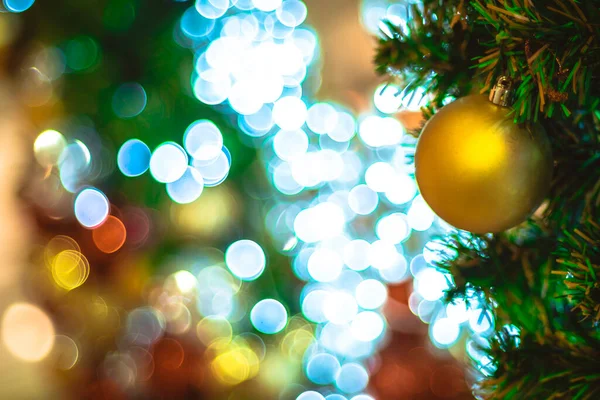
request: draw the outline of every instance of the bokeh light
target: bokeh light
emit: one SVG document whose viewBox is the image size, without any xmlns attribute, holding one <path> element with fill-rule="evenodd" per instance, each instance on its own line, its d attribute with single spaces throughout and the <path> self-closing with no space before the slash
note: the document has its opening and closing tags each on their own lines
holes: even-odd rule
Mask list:
<svg viewBox="0 0 600 400">
<path fill-rule="evenodd" d="M 44 260 L 47 266 L 51 268 L 54 261 L 55 256 L 61 252 L 65 250 L 72 250 L 78 252 L 81 250 L 79 244 L 72 238 L 68 236 L 62 235 L 57 235 L 50 240 L 46 245 L 44 251 Z"/>
<path fill-rule="evenodd" d="M 342 366 L 336 380 L 336 385 L 339 390 L 346 393 L 355 393 L 363 390 L 368 385 L 369 378 L 368 374 L 364 367 L 356 363 L 349 363 Z"/>
<path fill-rule="evenodd" d="M 256 8 L 262 11 L 266 11 L 267 12 L 276 10 L 282 4 L 282 0 L 252 0 L 253 3 Z"/>
<path fill-rule="evenodd" d="M 339 112 L 337 118 L 337 123 L 329 133 L 328 131 L 328 136 L 332 139 L 337 142 L 345 142 L 349 141 L 353 138 L 356 133 L 356 123 L 355 119 L 351 114 L 344 112 Z"/>
<path fill-rule="evenodd" d="M 233 276 L 225 269 L 217 265 L 214 265 L 203 268 L 197 276 L 198 282 L 198 289 L 197 308 L 201 315 L 206 316 L 218 316 L 226 318 L 232 318 L 238 309 L 234 296 L 239 291 L 241 284 L 241 280 Z M 216 260 L 211 258 L 210 263 L 216 263 Z M 219 263 L 223 262 L 220 259 Z"/>
<path fill-rule="evenodd" d="M 372 115 L 365 118 L 360 124 L 359 131 L 359 135 L 361 139 L 367 146 L 375 148 L 397 145 L 402 141 L 404 134 L 404 129 L 397 119 L 390 117 L 381 117 Z"/>
<path fill-rule="evenodd" d="M 55 165 L 58 163 L 60 155 L 61 155 L 67 145 L 67 142 L 64 136 L 59 132 L 55 130 L 46 130 L 38 135 L 38 136 L 34 142 L 34 155 L 39 164 L 43 166 Z"/>
<path fill-rule="evenodd" d="M 190 272 L 185 270 L 181 270 L 172 275 L 174 279 L 178 289 L 185 294 L 191 293 L 196 287 L 198 282 L 195 276 Z"/>
<path fill-rule="evenodd" d="M 117 163 L 120 171 L 126 176 L 133 177 L 141 175 L 147 171 L 149 167 L 151 155 L 150 149 L 148 147 L 145 143 L 138 139 L 130 139 L 124 143 L 119 150 L 117 157 Z"/>
<path fill-rule="evenodd" d="M 225 254 L 225 258 L 227 266 L 234 275 L 243 280 L 250 281 L 257 279 L 264 271 L 266 264 L 266 258 L 263 249 L 256 243 L 250 240 L 239 240 L 229 246 Z"/>
<path fill-rule="evenodd" d="M 389 6 L 386 12 L 385 19 L 397 26 L 403 33 L 407 33 L 407 23 L 405 19 L 413 15 L 410 9 L 403 4 L 397 3 Z M 420 7 L 420 3 L 412 3 L 415 4 Z"/>
<path fill-rule="evenodd" d="M 80 252 L 73 250 L 64 250 L 58 254 L 53 258 L 52 269 L 52 276 L 57 286 L 68 291 L 76 288 L 82 285 L 88 278 L 90 271 L 90 266 L 86 257 Z"/>
<path fill-rule="evenodd" d="M 430 326 L 429 333 L 435 346 L 446 349 L 458 341 L 461 332 L 488 334 L 494 327 L 493 316 L 479 306 L 443 305 L 440 299 L 452 283 L 447 275 L 426 264 L 438 256 L 420 247 L 443 225 L 417 193 L 413 160 L 415 140 L 391 114 L 421 105 L 421 99 L 411 101 L 397 85 L 381 85 L 359 116 L 332 102 L 315 102 L 314 94 L 321 84 L 319 36 L 308 27 L 301 27 L 307 16 L 307 6 L 300 0 L 196 0 L 184 13 L 171 34 L 178 45 L 194 52 L 193 64 L 186 66 L 187 93 L 208 106 L 166 136 L 178 135 L 193 118 L 212 118 L 196 120 L 185 129 L 181 144 L 166 141 L 152 151 L 140 139 L 129 139 L 119 148 L 116 163 L 123 176 L 138 177 L 149 169 L 153 179 L 165 185 L 173 230 L 161 222 L 162 204 L 116 209 L 98 189 L 83 187 L 90 184 L 109 189 L 99 181 L 111 173 L 98 135 L 87 135 L 93 128 L 73 129 L 68 125 L 58 125 L 67 137 L 54 130 L 43 131 L 33 145 L 37 161 L 44 167 L 57 165 L 64 189 L 77 194 L 74 208 L 78 222 L 87 227 L 98 252 L 81 245 L 94 264 L 93 279 L 84 287 L 71 293 L 55 291 L 57 296 L 79 296 L 97 289 L 91 284 L 109 277 L 120 279 L 114 293 L 139 301 L 137 291 L 142 292 L 148 304 L 126 313 L 108 297 L 95 299 L 95 314 L 111 315 L 107 339 L 121 331 L 115 352 L 106 356 L 99 373 L 128 394 L 138 388 L 161 388 L 163 376 L 177 376 L 169 385 L 173 392 L 191 369 L 197 386 L 204 380 L 233 387 L 251 379 L 269 384 L 268 396 L 304 399 L 368 400 L 373 398 L 364 393 L 370 375 L 382 367 L 376 354 L 390 339 L 382 309 L 389 300 L 392 310 L 398 303 L 391 298 L 406 289 L 387 288 L 416 277 L 409 309 Z M 108 94 L 114 114 L 125 121 L 112 117 L 115 127 L 152 126 L 172 109 L 157 86 L 134 83 L 125 83 Z M 53 238 L 43 251 L 55 286 L 70 291 L 84 284 L 92 271 L 76 240 L 63 236 Z M 47 56 L 55 67 L 40 67 L 52 82 L 63 75 L 100 69 L 103 55 L 95 39 L 76 36 Z M 295 306 L 268 298 L 262 287 L 274 279 L 279 289 L 282 270 L 267 270 L 265 250 L 281 253 L 269 261 L 290 256 L 294 274 L 306 284 L 303 289 L 289 287 L 276 298 L 301 302 Z M 238 228 L 240 204 L 236 205 L 238 188 L 257 201 L 244 223 L 261 223 L 262 210 L 270 239 L 250 232 L 262 245 L 250 240 L 224 241 L 247 234 Z M 396 8 L 378 1 L 365 8 L 364 23 L 380 28 L 379 17 L 399 18 Z M 72 338 L 60 336 L 64 370 L 78 362 L 80 332 Z M 220 185 L 229 174 L 255 170 L 262 167 L 267 179 L 259 185 L 242 177 L 243 185 Z M 142 245 L 157 246 L 157 241 L 168 240 L 167 256 L 145 257 Z M 314 385 L 331 385 L 314 391 L 296 384 L 302 371 Z M 123 10 L 131 24 L 139 10 L 130 2 Z M 257 157 L 249 160 L 236 140 L 256 150 Z M 103 271 L 105 261 L 117 259 L 121 268 Z M 146 178 L 126 181 L 145 192 Z M 131 130 L 131 134 L 159 144 L 144 131 Z M 130 196 L 125 192 L 111 198 L 118 206 Z M 150 189 L 144 199 L 166 200 Z M 138 253 L 107 256 L 125 247 Z M 265 338 L 245 331 L 252 326 L 261 334 L 277 336 Z M 155 266 L 165 273 L 163 278 L 155 278 Z M 301 314 L 288 316 L 288 310 L 299 310 Z M 180 244 L 176 232 L 186 235 Z M 88 190 L 94 199 L 85 201 Z"/>
<path fill-rule="evenodd" d="M 377 109 L 381 112 L 387 114 L 391 114 L 397 112 L 400 108 L 402 104 L 402 97 L 401 92 L 399 88 L 393 85 L 389 84 L 383 84 L 378 87 L 375 91 L 374 100 L 374 104 Z"/>
<path fill-rule="evenodd" d="M 62 152 L 58 161 L 60 179 L 63 186 L 68 192 L 75 193 L 81 188 L 83 182 L 89 173 L 91 162 L 91 155 L 89 150 L 85 144 L 78 140 L 75 140 L 74 142 L 67 145 Z"/>
<path fill-rule="evenodd" d="M 195 7 L 190 7 L 184 12 L 180 22 L 181 29 L 185 35 L 193 39 L 198 39 L 206 36 L 211 33 L 215 26 L 215 22 L 214 19 L 207 18 L 200 14 Z"/>
<path fill-rule="evenodd" d="M 315 344 L 315 338 L 310 325 L 306 324 L 303 319 L 291 317 L 287 332 L 281 342 L 281 350 L 283 355 L 293 360 L 300 361 L 304 356 L 309 348 Z"/>
<path fill-rule="evenodd" d="M 475 309 L 470 313 L 469 322 L 469 326 L 472 331 L 476 333 L 483 334 L 491 331 L 494 327 L 495 323 L 494 318 L 490 312 L 486 310 L 482 309 Z"/>
<path fill-rule="evenodd" d="M 110 215 L 103 223 L 92 231 L 92 238 L 97 248 L 101 251 L 108 254 L 116 252 L 122 247 L 126 240 L 126 228 L 122 221 L 116 217 Z"/>
<path fill-rule="evenodd" d="M 311 278 L 319 282 L 330 282 L 336 279 L 341 273 L 343 266 L 343 262 L 342 258 L 338 253 L 326 248 L 321 248 L 314 251 L 308 260 L 308 273 L 310 274 Z"/>
<path fill-rule="evenodd" d="M 309 360 L 306 367 L 306 375 L 311 381 L 319 385 L 325 385 L 332 384 L 336 379 L 341 367 L 337 358 L 330 354 L 324 353 L 319 353 L 312 356 Z"/>
<path fill-rule="evenodd" d="M 387 288 L 380 281 L 373 279 L 367 279 L 358 284 L 355 294 L 358 305 L 365 309 L 376 309 L 382 306 L 387 301 Z"/>
<path fill-rule="evenodd" d="M 54 345 L 48 357 L 57 368 L 64 371 L 72 369 L 77 363 L 80 357 L 80 350 L 75 341 L 69 337 L 64 335 L 56 335 L 54 338 Z"/>
<path fill-rule="evenodd" d="M 223 137 L 218 127 L 212 122 L 208 120 L 198 120 L 189 125 L 185 133 L 183 139 L 184 147 L 194 159 L 200 162 L 208 162 L 214 160 L 220 155 L 223 145 Z"/>
<path fill-rule="evenodd" d="M 367 186 L 371 189 L 376 192 L 385 192 L 393 184 L 394 180 L 396 174 L 393 168 L 390 164 L 383 162 L 378 162 L 373 164 L 368 167 L 365 173 L 365 179 Z"/>
<path fill-rule="evenodd" d="M 409 111 L 418 111 L 427 104 L 428 100 L 428 96 L 423 87 L 417 87 L 412 89 L 409 94 L 403 96 L 402 104 L 402 108 Z"/>
<path fill-rule="evenodd" d="M 399 244 L 406 239 L 407 239 L 410 234 L 410 228 L 408 225 L 407 217 L 401 213 L 392 213 L 392 214 L 385 216 L 378 220 L 375 230 L 379 239 L 395 244 Z"/>
<path fill-rule="evenodd" d="M 166 183 L 166 189 L 169 196 L 175 203 L 186 204 L 193 202 L 199 198 L 204 189 L 204 180 L 200 172 L 195 168 L 188 165 L 182 177 L 173 182 Z"/>
<path fill-rule="evenodd" d="M 434 343 L 439 347 L 443 348 L 448 347 L 456 342 L 459 337 L 460 333 L 460 326 L 454 321 L 448 318 L 440 318 L 435 321 L 431 326 L 431 336 Z"/>
<path fill-rule="evenodd" d="M 292 131 L 281 130 L 275 135 L 273 143 L 275 152 L 279 158 L 285 161 L 292 161 L 293 159 L 306 153 L 309 146 L 309 141 L 308 137 L 304 131 L 300 129 Z"/>
<path fill-rule="evenodd" d="M 2 318 L 2 342 L 12 355 L 22 360 L 29 362 L 37 362 L 45 358 L 53 348 L 55 336 L 55 330 L 51 320 L 46 313 L 36 306 L 28 303 L 12 303 L 5 311 Z"/>
<path fill-rule="evenodd" d="M 415 182 L 412 178 L 405 174 L 400 173 L 395 175 L 394 179 L 391 185 L 386 188 L 385 193 L 387 200 L 396 205 L 402 205 L 407 203 L 411 201 L 416 196 L 417 192 L 417 187 Z"/>
<path fill-rule="evenodd" d="M 244 132 L 251 136 L 255 137 L 259 137 L 263 136 L 268 133 L 274 124 L 271 106 L 263 105 L 257 112 L 249 115 L 244 115 L 240 122 L 245 122 L 245 123 L 249 129 Z M 240 126 L 243 130 L 245 126 L 241 124 Z"/>
<path fill-rule="evenodd" d="M 224 15 L 228 8 L 229 4 L 229 0 L 196 0 L 195 4 L 196 10 L 203 16 L 212 19 L 216 19 Z"/>
<path fill-rule="evenodd" d="M 308 208 L 299 212 L 293 222 L 294 230 L 298 238 L 305 242 L 311 243 L 332 238 L 340 234 L 344 227 L 345 221 L 345 217 L 342 209 L 334 203 L 328 202 L 323 202 L 311 208 Z"/>
<path fill-rule="evenodd" d="M 31 7 L 34 3 L 35 0 L 3 0 L 3 3 L 7 10 L 11 12 L 18 13 L 25 11 Z"/>
<path fill-rule="evenodd" d="M 278 20 L 283 24 L 289 27 L 295 27 L 303 23 L 307 16 L 307 8 L 305 4 L 301 1 L 297 0 L 286 0 L 277 8 L 276 13 Z"/>
<path fill-rule="evenodd" d="M 218 155 L 215 159 L 208 162 L 201 162 L 195 159 L 192 164 L 200 173 L 204 181 L 204 186 L 209 187 L 213 187 L 222 183 L 228 175 L 231 167 L 231 157 L 226 147 L 223 147 Z"/>
<path fill-rule="evenodd" d="M 324 400 L 325 398 L 324 396 L 317 392 L 313 391 L 307 391 L 302 393 L 295 399 L 298 400 Z"/>
<path fill-rule="evenodd" d="M 305 103 L 300 98 L 289 96 L 287 97 L 283 97 L 274 104 L 272 113 L 274 122 L 282 129 L 287 130 L 296 130 L 301 128 L 305 123 L 307 116 L 307 108 Z"/>
<path fill-rule="evenodd" d="M 375 400 L 375 398 L 371 396 L 363 394 L 362 394 L 355 396 L 350 399 L 352 400 Z"/>
<path fill-rule="evenodd" d="M 419 197 L 415 198 L 407 214 L 407 221 L 411 228 L 418 231 L 425 231 L 431 227 L 435 219 L 435 215 L 433 212 L 425 202 L 421 196 L 417 196 Z"/>
<path fill-rule="evenodd" d="M 379 86 L 373 97 L 374 109 L 359 118 L 330 102 L 313 102 L 311 88 L 302 82 L 311 74 L 310 65 L 318 54 L 318 37 L 309 29 L 298 28 L 306 16 L 306 6 L 299 0 L 241 0 L 236 1 L 197 1 L 194 15 L 189 9 L 181 23 L 182 32 L 197 42 L 188 45 L 196 54 L 191 81 L 195 97 L 207 104 L 219 104 L 227 112 L 234 112 L 245 143 L 264 152 L 264 166 L 270 181 L 280 196 L 267 215 L 266 224 L 280 251 L 291 256 L 294 274 L 307 283 L 300 297 L 302 315 L 318 325 L 315 335 L 320 347 L 307 350 L 305 361 L 313 369 L 317 364 L 309 361 L 316 354 L 345 360 L 346 374 L 338 373 L 336 386 L 342 392 L 367 399 L 368 395 L 360 393 L 369 381 L 367 369 L 353 361 L 373 355 L 383 341 L 386 323 L 380 312 L 388 297 L 387 284 L 400 284 L 411 276 L 408 264 L 418 253 L 415 248 L 405 249 L 415 232 L 433 228 L 437 220 L 418 199 L 412 162 L 413 140 L 395 118 L 384 116 L 413 106 L 400 88 L 392 84 Z M 193 159 L 191 164 L 203 175 L 207 187 L 227 176 L 232 161 L 228 151 L 215 160 L 200 161 L 185 144 Z M 199 304 L 200 313 L 216 313 L 226 320 L 238 312 L 233 294 L 224 295 L 212 289 Z M 235 265 L 228 260 L 233 244 L 226 254 L 226 265 L 237 279 L 248 280 L 261 272 L 251 257 Z M 381 17 L 396 18 L 396 11 L 385 4 L 365 7 L 365 21 L 377 31 Z M 290 327 L 284 338 L 286 355 L 290 350 L 294 330 Z M 184 23 L 184 19 L 196 20 L 197 36 Z M 304 395 L 324 398 L 320 393 L 308 391 Z M 224 299 L 223 307 L 216 307 L 215 298 Z M 252 316 L 260 302 L 251 310 L 250 320 L 257 328 Z M 209 43 L 198 45 L 200 36 Z"/>
<path fill-rule="evenodd" d="M 362 5 L 361 21 L 367 31 L 375 35 L 380 34 L 381 21 L 386 15 L 386 2 L 377 2 L 369 1 L 367 2 L 363 2 Z"/>
<path fill-rule="evenodd" d="M 273 183 L 276 188 L 282 193 L 286 195 L 294 195 L 300 193 L 305 187 L 297 183 L 293 176 L 293 173 L 290 164 L 286 162 L 282 162 L 274 168 L 273 177 Z"/>
<path fill-rule="evenodd" d="M 397 284 L 403 282 L 407 278 L 409 270 L 408 269 L 408 264 L 405 256 L 398 254 L 393 256 L 389 262 L 384 264 L 384 268 L 380 269 L 379 272 L 380 275 L 385 282 L 392 284 Z"/>
<path fill-rule="evenodd" d="M 362 239 L 356 239 L 346 244 L 344 248 L 344 261 L 347 266 L 351 269 L 357 271 L 362 271 L 368 268 L 371 262 L 369 257 L 371 245 L 370 243 Z"/>
<path fill-rule="evenodd" d="M 85 71 L 95 66 L 99 60 L 100 54 L 100 48 L 96 40 L 88 36 L 80 36 L 70 40 L 65 44 L 64 51 L 67 67 L 72 71 Z"/>
<path fill-rule="evenodd" d="M 188 157 L 184 149 L 174 142 L 167 142 L 158 146 L 151 155 L 149 166 L 151 174 L 158 182 L 165 183 L 175 182 L 183 176 L 187 169 L 188 165 Z"/>
<path fill-rule="evenodd" d="M 93 188 L 86 188 L 79 193 L 75 199 L 74 206 L 74 214 L 80 224 L 87 228 L 93 228 L 98 226 L 104 222 L 108 216 L 110 209 L 110 205 L 108 199 L 100 190 Z"/>
<path fill-rule="evenodd" d="M 264 104 L 259 97 L 255 96 L 255 93 L 263 88 L 259 87 L 258 82 L 246 80 L 234 83 L 229 94 L 229 104 L 235 111 L 241 115 L 248 115 L 257 113 L 261 109 Z M 226 52 L 227 48 L 223 48 L 220 52 Z M 229 51 L 237 51 L 233 49 Z"/>
<path fill-rule="evenodd" d="M 379 198 L 376 192 L 374 191 L 366 185 L 358 185 L 351 189 L 348 198 L 348 202 L 349 206 L 356 214 L 363 215 L 368 215 L 372 213 L 376 209 L 379 202 Z"/>
<path fill-rule="evenodd" d="M 204 318 L 197 324 L 196 331 L 198 337 L 204 345 L 209 346 L 217 341 L 221 344 L 228 343 L 233 337 L 233 330 L 229 321 L 223 317 L 215 316 L 209 316 Z"/>
<path fill-rule="evenodd" d="M 124 83 L 116 89 L 112 99 L 112 109 L 117 116 L 121 118 L 132 118 L 142 113 L 147 103 L 147 96 L 143 87 L 138 83 L 133 82 L 131 83 Z"/>
<path fill-rule="evenodd" d="M 156 367 L 162 370 L 177 370 L 182 364 L 185 359 L 185 352 L 183 347 L 178 340 L 170 338 L 162 338 L 156 343 L 154 345 L 152 349 Z"/>
<path fill-rule="evenodd" d="M 142 307 L 133 310 L 128 314 L 125 326 L 126 332 L 126 339 L 132 343 L 138 345 L 147 346 L 151 345 L 160 339 L 164 334 L 166 323 L 164 316 L 158 311 L 150 307 Z"/>
<path fill-rule="evenodd" d="M 257 356 L 251 349 L 246 346 L 234 343 L 227 347 L 219 353 L 211 363 L 211 369 L 217 379 L 222 383 L 228 385 L 236 385 L 241 383 L 246 380 L 253 378 L 258 372 L 259 361 Z"/>
<path fill-rule="evenodd" d="M 439 239 L 435 239 L 426 243 L 423 249 L 423 253 L 422 254 L 425 261 L 430 265 L 434 265 L 438 262 L 443 260 L 447 257 L 451 257 L 457 253 L 452 249 L 446 245 Z"/>
<path fill-rule="evenodd" d="M 421 295 L 425 300 L 434 301 L 440 299 L 444 294 L 445 290 L 449 289 L 449 278 L 440 272 L 432 268 L 428 268 L 418 273 L 415 277 L 415 291 Z"/>
<path fill-rule="evenodd" d="M 458 323 L 466 322 L 469 318 L 469 311 L 466 302 L 462 299 L 455 299 L 454 301 L 446 305 L 446 313 L 448 318 Z"/>
<path fill-rule="evenodd" d="M 380 240 L 371 243 L 368 254 L 370 263 L 372 267 L 381 271 L 390 268 L 396 261 L 400 256 L 394 244 L 386 241 Z"/>
<path fill-rule="evenodd" d="M 264 299 L 257 303 L 252 309 L 250 315 L 250 319 L 254 328 L 260 332 L 267 334 L 274 334 L 279 332 L 284 329 L 287 323 L 287 312 L 284 306 L 279 301 L 272 299 Z"/>
<path fill-rule="evenodd" d="M 306 294 L 302 302 L 302 311 L 305 317 L 309 320 L 314 322 L 319 323 L 327 321 L 324 311 L 324 305 L 326 300 L 329 294 L 326 290 L 313 290 Z"/>
<path fill-rule="evenodd" d="M 333 106 L 327 103 L 316 103 L 309 108 L 307 115 L 307 120 L 306 122 L 309 128 L 316 134 L 327 134 L 333 131 L 338 124 L 338 113 Z"/>
<path fill-rule="evenodd" d="M 360 313 L 352 320 L 351 327 L 352 335 L 358 340 L 364 342 L 370 342 L 378 338 L 383 333 L 385 325 L 383 319 L 380 314 L 372 311 L 365 311 Z"/>
<path fill-rule="evenodd" d="M 197 77 L 193 78 L 193 91 L 196 98 L 206 104 L 215 105 L 223 103 L 230 96 L 232 85 L 229 75 L 218 70 L 212 69 L 208 70 L 204 71 Z"/>
</svg>

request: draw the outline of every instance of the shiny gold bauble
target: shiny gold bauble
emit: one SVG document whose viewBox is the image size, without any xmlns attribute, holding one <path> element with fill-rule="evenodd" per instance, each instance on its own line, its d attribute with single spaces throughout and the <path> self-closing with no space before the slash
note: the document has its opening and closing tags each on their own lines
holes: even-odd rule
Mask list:
<svg viewBox="0 0 600 400">
<path fill-rule="evenodd" d="M 485 96 L 473 95 L 459 99 L 444 107 L 429 120 L 420 135 L 415 154 L 416 179 L 423 198 L 439 217 L 457 228 L 476 233 L 500 232 L 520 224 L 540 205 L 549 189 L 553 167 L 553 162 L 549 140 L 540 124 L 528 128 L 514 123 L 509 108 L 493 104 Z"/>
</svg>

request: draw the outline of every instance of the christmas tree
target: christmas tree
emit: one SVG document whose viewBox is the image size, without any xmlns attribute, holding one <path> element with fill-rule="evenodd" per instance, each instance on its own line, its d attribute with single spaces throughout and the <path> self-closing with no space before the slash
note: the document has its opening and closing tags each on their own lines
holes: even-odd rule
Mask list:
<svg viewBox="0 0 600 400">
<path fill-rule="evenodd" d="M 416 149 L 416 178 L 425 199 L 441 217 L 461 229 L 439 239 L 437 267 L 452 275 L 453 285 L 446 293 L 446 302 L 484 305 L 487 311 L 480 316 L 495 323 L 495 334 L 488 340 L 478 339 L 473 365 L 479 376 L 474 388 L 477 397 L 499 399 L 594 399 L 600 397 L 600 295 L 600 224 L 598 220 L 600 170 L 598 165 L 600 122 L 600 2 L 596 0 L 445 0 L 426 0 L 406 8 L 405 24 L 390 20 L 383 26 L 376 59 L 377 71 L 404 85 L 406 97 L 414 95 L 414 88 L 421 88 L 430 97 L 424 113 L 429 122 L 414 135 L 422 135 Z M 535 213 L 525 222 L 524 218 L 535 208 Z M 511 221 L 513 211 L 522 216 Z"/>
</svg>

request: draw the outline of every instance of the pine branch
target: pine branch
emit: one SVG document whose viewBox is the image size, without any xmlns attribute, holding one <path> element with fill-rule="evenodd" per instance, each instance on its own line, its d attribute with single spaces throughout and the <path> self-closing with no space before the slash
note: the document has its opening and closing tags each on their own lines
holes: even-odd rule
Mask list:
<svg viewBox="0 0 600 400">
<path fill-rule="evenodd" d="M 565 238 L 561 241 L 562 245 L 558 253 L 558 263 L 561 268 L 554 273 L 564 277 L 567 289 L 566 293 L 568 298 L 574 305 L 573 309 L 581 313 L 584 320 L 590 320 L 594 326 L 598 326 L 600 322 L 600 225 L 590 219 L 572 233 L 565 232 Z"/>
<path fill-rule="evenodd" d="M 439 108 L 449 96 L 458 97 L 469 95 L 476 84 L 471 58 L 484 50 L 474 38 L 477 33 L 468 25 L 466 15 L 474 12 L 465 0 L 445 0 L 442 5 L 439 0 L 425 0 L 421 10 L 416 4 L 407 9 L 407 27 L 406 31 L 388 21 L 386 24 L 391 34 L 391 38 L 381 39 L 375 60 L 377 73 L 398 76 L 406 85 L 405 94 L 410 95 L 414 88 L 421 87 L 435 96 L 431 106 Z M 484 30 L 480 28 L 482 35 Z"/>
<path fill-rule="evenodd" d="M 422 11 L 413 7 L 407 30 L 388 24 L 390 38 L 381 40 L 376 62 L 380 73 L 388 73 L 407 83 L 406 94 L 419 85 L 435 97 L 428 108 L 432 112 L 442 106 L 449 96 L 464 96 L 474 91 L 490 89 L 500 75 L 508 75 L 517 80 L 514 109 L 515 120 L 519 122 L 541 121 L 551 137 L 556 165 L 548 206 L 544 213 L 546 228 L 528 223 L 503 234 L 482 236 L 459 234 L 443 239 L 448 248 L 440 254 L 439 268 L 452 274 L 455 286 L 447 292 L 446 300 L 450 302 L 459 298 L 476 302 L 494 314 L 498 331 L 487 351 L 494 365 L 487 370 L 489 376 L 477 384 L 478 395 L 492 399 L 600 399 L 600 283 L 600 224 L 596 223 L 600 204 L 600 0 L 482 0 L 460 1 L 425 0 Z"/>
<path fill-rule="evenodd" d="M 516 1 L 494 0 L 476 0 L 471 2 L 480 14 L 478 24 L 486 25 L 491 39 L 484 43 L 492 57 L 478 56 L 477 61 L 482 73 L 489 62 L 496 66 L 487 72 L 485 90 L 490 89 L 497 76 L 504 74 L 520 79 L 514 106 L 519 121 L 532 120 L 537 121 L 542 113 L 547 118 L 559 115 L 567 119 L 576 111 L 593 109 L 600 96 L 597 85 L 600 81 L 598 71 L 600 61 L 600 0 L 589 0 L 582 2 L 557 0 L 535 1 Z"/>
<path fill-rule="evenodd" d="M 455 286 L 448 291 L 446 300 L 450 302 L 457 298 L 463 298 L 468 304 L 473 296 L 478 299 L 484 298 L 487 304 L 495 304 L 494 311 L 500 325 L 513 324 L 524 331 L 541 337 L 561 325 L 553 317 L 557 312 L 554 302 L 555 284 L 551 279 L 553 242 L 545 233 L 532 224 L 519 230 L 515 230 L 512 237 L 506 234 L 490 236 L 466 235 L 455 235 L 445 239 L 444 244 L 450 249 L 441 254 L 442 260 L 436 267 L 452 274 Z"/>
<path fill-rule="evenodd" d="M 600 0 L 587 0 L 583 3 L 572 0 L 523 0 L 495 0 L 449 1 L 425 0 L 422 13 L 415 5 L 412 9 L 413 17 L 407 24 L 407 32 L 388 22 L 391 38 L 381 40 L 376 58 L 377 71 L 397 76 L 409 86 L 405 90 L 409 92 L 419 85 L 435 96 L 431 108 L 440 107 L 448 96 L 461 97 L 474 90 L 488 91 L 500 75 L 508 75 L 519 81 L 515 98 L 515 117 L 518 122 L 535 121 L 545 118 L 571 119 L 574 113 L 597 113 L 600 97 Z"/>
<path fill-rule="evenodd" d="M 549 197 L 549 205 L 545 214 L 554 225 L 560 228 L 573 228 L 589 218 L 598 217 L 600 202 L 600 184 L 598 178 L 600 174 L 600 120 L 591 114 L 574 120 L 575 124 L 570 124 L 563 122 L 546 124 L 549 135 L 553 142 L 553 153 L 555 160 L 554 176 Z"/>
<path fill-rule="evenodd" d="M 577 297 L 572 284 L 581 282 L 582 266 L 564 285 L 554 266 L 554 249 L 557 242 L 533 225 L 526 225 L 505 234 L 491 236 L 455 235 L 445 240 L 449 248 L 440 253 L 441 261 L 437 266 L 453 274 L 456 286 L 447 292 L 447 302 L 462 297 L 468 304 L 473 298 L 493 312 L 499 329 L 487 348 L 481 348 L 492 362 L 489 366 L 475 366 L 487 376 L 475 385 L 476 393 L 483 399 L 592 399 L 600 393 L 600 337 L 596 330 L 582 324 L 576 309 L 592 311 L 590 300 L 595 298 L 590 294 Z M 594 236 L 586 230 L 572 245 L 595 260 L 600 258 L 600 226 L 593 224 Z M 577 254 L 567 251 L 565 257 L 559 260 L 560 266 L 572 264 Z M 566 297 L 569 293 L 580 301 L 572 309 Z M 585 294 L 588 287 L 577 287 L 580 294 Z M 589 274 L 587 281 L 591 286 L 592 279 Z"/>
<path fill-rule="evenodd" d="M 600 395 L 600 343 L 595 339 L 589 339 L 588 342 L 578 340 L 574 342 L 572 335 L 557 332 L 548 337 L 541 343 L 531 335 L 517 336 L 506 328 L 500 332 L 486 351 L 496 362 L 492 365 L 496 368 L 491 377 L 476 384 L 475 390 L 482 398 L 503 400 L 518 399 L 597 399 Z"/>
</svg>

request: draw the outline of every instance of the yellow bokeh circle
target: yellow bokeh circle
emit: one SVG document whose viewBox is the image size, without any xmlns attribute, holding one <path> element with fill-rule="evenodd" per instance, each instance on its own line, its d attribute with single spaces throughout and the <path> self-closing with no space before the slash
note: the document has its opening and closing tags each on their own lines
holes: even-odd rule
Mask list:
<svg viewBox="0 0 600 400">
<path fill-rule="evenodd" d="M 231 340 L 233 332 L 232 327 L 228 320 L 222 317 L 214 316 L 204 317 L 197 325 L 196 332 L 198 337 L 203 344 L 207 346 L 211 345 L 214 341 L 219 340 L 223 343 L 227 343 Z"/>
<path fill-rule="evenodd" d="M 52 265 L 52 276 L 56 285 L 66 290 L 72 290 L 82 285 L 88 278 L 90 270 L 89 262 L 82 253 L 74 250 L 63 250 L 54 257 Z"/>
</svg>

